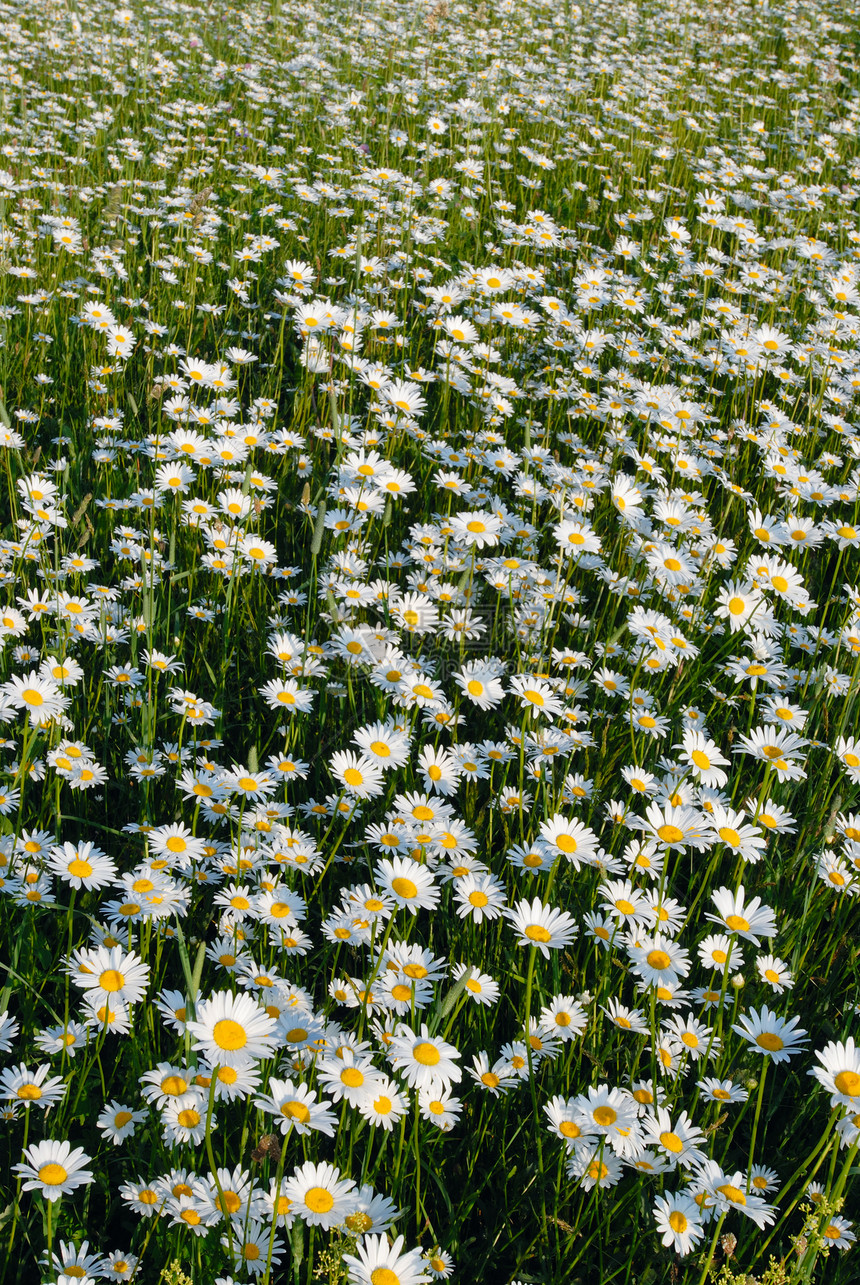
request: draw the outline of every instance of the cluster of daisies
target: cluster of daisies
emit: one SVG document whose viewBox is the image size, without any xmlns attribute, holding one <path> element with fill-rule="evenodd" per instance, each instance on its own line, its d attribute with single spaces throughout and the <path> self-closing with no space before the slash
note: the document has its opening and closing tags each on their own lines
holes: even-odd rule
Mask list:
<svg viewBox="0 0 860 1285">
<path fill-rule="evenodd" d="M 0 866 L 10 971 L 0 1007 L 0 1094 L 15 1183 L 8 1248 L 37 1240 L 28 1198 L 45 1210 L 46 1245 L 36 1271 L 54 1284 L 140 1278 L 171 1244 L 221 1285 L 299 1268 L 304 1245 L 338 1240 L 350 1285 L 418 1285 L 463 1271 L 495 1281 L 528 1264 L 510 1233 L 496 1263 L 467 1259 L 493 1213 L 472 1214 L 488 1147 L 516 1155 L 506 1193 L 557 1204 L 538 1241 L 616 1211 L 632 1189 L 672 1257 L 707 1248 L 708 1225 L 746 1214 L 758 1233 L 792 1214 L 767 1094 L 781 1076 L 817 1121 L 805 1071 L 830 1100 L 828 1181 L 799 1180 L 822 1214 L 821 1242 L 847 1250 L 857 1238 L 839 1203 L 860 1142 L 860 1053 L 847 1029 L 858 999 L 844 956 L 860 888 L 860 736 L 854 735 L 860 660 L 860 434 L 854 425 L 860 380 L 859 98 L 845 15 L 825 3 L 730 4 L 704 21 L 696 5 L 641 9 L 635 60 L 622 13 L 558 12 L 542 0 L 360 7 L 243 4 L 201 35 L 175 0 L 41 15 L 12 0 L 2 38 L 19 107 L 0 148 L 0 446 L 4 472 L 0 553 Z M 66 1212 L 76 1191 L 112 1225 L 138 1215 L 133 1252 L 92 1250 Z M 714 59 L 706 77 L 676 46 L 691 21 Z M 813 957 L 830 989 L 824 1014 L 809 975 Z M 826 78 L 809 54 L 827 32 Z"/>
</svg>

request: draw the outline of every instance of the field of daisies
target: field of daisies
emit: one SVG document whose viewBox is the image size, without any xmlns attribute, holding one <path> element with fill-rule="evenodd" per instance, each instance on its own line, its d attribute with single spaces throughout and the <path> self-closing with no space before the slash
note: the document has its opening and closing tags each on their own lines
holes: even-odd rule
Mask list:
<svg viewBox="0 0 860 1285">
<path fill-rule="evenodd" d="M 624 0 L 614 5 L 536 0 L 213 0 L 213 4 L 3 0 L 0 30 L 0 1285 L 415 1285 L 444 1280 L 481 1285 L 778 1285 L 857 1281 L 856 1182 L 860 1169 L 860 191 L 860 7 L 835 0 Z"/>
</svg>

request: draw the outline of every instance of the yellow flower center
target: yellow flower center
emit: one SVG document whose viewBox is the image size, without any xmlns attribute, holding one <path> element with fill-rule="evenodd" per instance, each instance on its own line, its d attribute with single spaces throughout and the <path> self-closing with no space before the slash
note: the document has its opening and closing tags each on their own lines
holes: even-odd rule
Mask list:
<svg viewBox="0 0 860 1285">
<path fill-rule="evenodd" d="M 438 1049 L 431 1043 L 427 1041 L 422 1041 L 415 1046 L 413 1050 L 413 1056 L 418 1063 L 424 1066 L 435 1066 L 441 1061 L 441 1055 Z"/>
<path fill-rule="evenodd" d="M 123 974 L 117 970 L 113 969 L 109 969 L 102 972 L 99 979 L 99 983 L 102 990 L 108 993 L 113 993 L 121 991 L 125 984 L 125 979 Z"/>
<path fill-rule="evenodd" d="M 322 1187 L 316 1186 L 309 1189 L 305 1196 L 305 1204 L 313 1213 L 326 1213 L 330 1211 L 334 1204 L 334 1197 L 329 1191 Z"/>
<path fill-rule="evenodd" d="M 248 1038 L 247 1034 L 241 1024 L 231 1019 L 221 1019 L 215 1023 L 213 1030 L 213 1038 L 218 1047 L 226 1051 L 236 1051 L 246 1046 Z"/>
<path fill-rule="evenodd" d="M 860 1096 L 860 1074 L 849 1070 L 838 1072 L 834 1079 L 834 1084 L 838 1092 L 846 1096 L 855 1097 Z"/>
</svg>

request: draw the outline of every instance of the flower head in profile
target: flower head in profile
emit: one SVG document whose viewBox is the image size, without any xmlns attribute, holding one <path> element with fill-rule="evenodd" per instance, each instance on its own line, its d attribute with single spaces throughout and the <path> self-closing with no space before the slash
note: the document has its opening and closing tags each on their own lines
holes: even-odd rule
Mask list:
<svg viewBox="0 0 860 1285">
<path fill-rule="evenodd" d="M 815 1056 L 822 1065 L 811 1068 L 808 1072 L 831 1094 L 831 1106 L 843 1105 L 856 1112 L 860 1106 L 860 1051 L 855 1044 L 854 1038 L 850 1036 L 844 1041 L 830 1041 L 823 1050 L 816 1051 Z"/>
<path fill-rule="evenodd" d="M 762 937 L 774 937 L 776 933 L 775 913 L 757 897 L 746 902 L 745 889 L 742 884 L 734 893 L 726 887 L 719 888 L 712 896 L 718 915 L 707 913 L 706 918 L 758 946 Z"/>
<path fill-rule="evenodd" d="M 758 1227 L 763 1228 L 774 1221 L 775 1212 L 772 1206 L 750 1189 L 750 1183 L 741 1171 L 726 1173 L 715 1160 L 706 1160 L 700 1166 L 690 1190 L 694 1197 L 703 1196 L 714 1205 L 719 1213 L 740 1212 L 755 1222 Z"/>
<path fill-rule="evenodd" d="M 546 958 L 550 957 L 550 949 L 563 949 L 576 937 L 577 927 L 570 913 L 543 904 L 538 897 L 531 901 L 521 900 L 504 912 L 518 935 L 518 945 L 537 947 Z"/>
<path fill-rule="evenodd" d="M 784 1019 L 773 1013 L 764 1005 L 760 1011 L 753 1010 L 741 1016 L 739 1023 L 732 1026 L 733 1031 L 744 1038 L 752 1048 L 778 1063 L 787 1061 L 795 1054 L 800 1052 L 803 1045 L 807 1043 L 805 1030 L 799 1027 L 799 1017 Z"/>
</svg>

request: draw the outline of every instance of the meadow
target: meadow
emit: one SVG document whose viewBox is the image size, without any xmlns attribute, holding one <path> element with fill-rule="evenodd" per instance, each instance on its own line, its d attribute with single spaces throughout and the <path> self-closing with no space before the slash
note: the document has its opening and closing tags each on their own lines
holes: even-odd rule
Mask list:
<svg viewBox="0 0 860 1285">
<path fill-rule="evenodd" d="M 313 1285 L 576 1285 L 847 1285 L 859 1277 L 852 1219 L 860 1142 L 860 931 L 860 429 L 860 8 L 831 0 L 550 4 L 543 0 L 250 0 L 223 4 L 4 1 L 0 8 L 0 873 L 0 1285 Z"/>
</svg>

